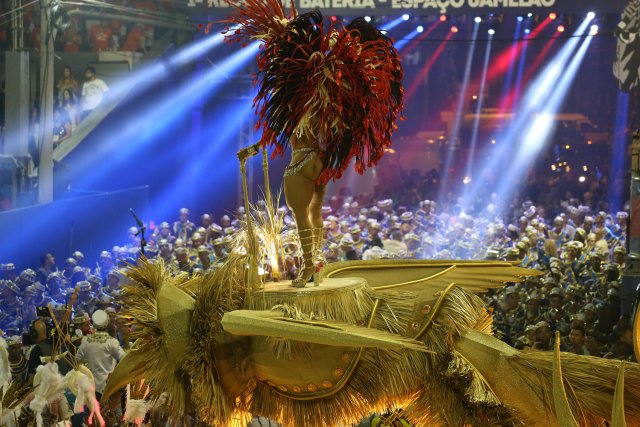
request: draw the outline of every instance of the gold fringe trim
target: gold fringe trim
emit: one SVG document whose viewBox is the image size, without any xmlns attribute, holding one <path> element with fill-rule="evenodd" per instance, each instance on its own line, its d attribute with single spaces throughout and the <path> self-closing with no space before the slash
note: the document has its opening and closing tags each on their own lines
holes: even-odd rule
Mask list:
<svg viewBox="0 0 640 427">
<path fill-rule="evenodd" d="M 267 188 L 262 193 L 265 204 L 264 208 L 247 201 L 248 208 L 247 213 L 252 223 L 253 232 L 257 241 L 256 248 L 256 261 L 260 266 L 269 271 L 275 279 L 279 279 L 284 271 L 287 246 L 297 249 L 292 255 L 301 260 L 300 245 L 298 233 L 288 229 L 285 222 L 286 212 L 278 210 L 282 193 L 280 189 L 274 197 Z M 235 234 L 232 246 L 234 252 L 245 252 L 249 246 L 248 225 L 246 219 L 241 224 L 240 231 Z"/>
<path fill-rule="evenodd" d="M 611 422 L 612 407 L 618 374 L 622 361 L 585 356 L 580 356 L 568 353 L 561 353 L 562 372 L 565 384 L 569 384 L 571 391 L 567 397 L 573 414 L 581 414 L 581 424 L 597 426 L 602 425 L 604 421 Z M 550 352 L 523 351 L 510 358 L 509 362 L 516 371 L 520 374 L 522 381 L 538 394 L 548 407 L 549 412 L 554 413 L 552 375 L 554 354 Z M 627 363 L 624 388 L 624 411 L 627 416 L 627 422 L 631 425 L 640 425 L 640 365 Z"/>
<path fill-rule="evenodd" d="M 165 334 L 158 318 L 157 299 L 161 287 L 166 284 L 170 284 L 190 293 L 197 288 L 197 279 L 190 279 L 185 275 L 172 276 L 162 261 L 158 263 L 142 258 L 135 267 L 131 267 L 123 271 L 131 281 L 123 287 L 122 297 L 124 308 L 122 315 L 132 319 L 132 340 L 137 341 L 138 345 L 131 351 L 137 361 L 138 368 L 144 371 L 145 379 L 149 383 L 161 386 L 153 388 L 150 395 L 156 398 L 164 391 L 168 393 L 167 404 L 173 413 L 183 413 L 191 401 L 188 397 L 189 381 L 187 373 L 180 366 L 175 366 L 166 355 L 165 346 Z"/>
<path fill-rule="evenodd" d="M 190 374 L 192 399 L 197 408 L 201 420 L 215 426 L 232 425 L 234 419 L 250 420 L 250 414 L 236 409 L 237 403 L 225 390 L 220 382 L 220 376 L 216 367 L 215 352 L 216 346 L 220 341 L 220 337 L 224 332 L 221 325 L 222 316 L 227 312 L 241 308 L 249 291 L 245 286 L 246 257 L 239 254 L 231 254 L 224 266 L 212 273 L 206 275 L 201 278 L 200 290 L 196 302 L 191 325 L 190 344 L 184 364 L 185 368 Z M 236 398 L 241 400 L 243 396 Z"/>
<path fill-rule="evenodd" d="M 258 383 L 252 395 L 249 406 L 244 409 L 248 412 L 258 414 L 276 420 L 284 426 L 322 427 L 343 426 L 358 422 L 373 412 L 385 412 L 389 409 L 399 409 L 408 406 L 419 394 L 424 365 L 424 355 L 413 351 L 384 351 L 377 349 L 364 349 L 350 379 L 342 389 L 329 398 L 306 401 L 298 401 L 282 396 L 267 385 Z M 322 296 L 322 304 L 313 304 L 313 298 L 304 295 L 302 304 L 296 303 L 296 307 L 306 307 L 308 312 L 321 313 L 328 318 L 345 321 L 349 318 L 358 318 L 362 322 L 370 321 L 371 328 L 404 334 L 407 323 L 412 316 L 415 294 L 409 293 L 394 295 L 384 294 L 378 303 L 377 315 L 371 316 L 375 302 L 375 293 L 364 287 L 351 291 L 352 295 L 342 295 L 338 308 L 328 305 L 337 302 L 335 297 Z M 435 419 L 427 408 L 421 412 L 413 414 L 409 420 L 416 425 L 434 425 Z M 351 309 L 339 308 L 347 305 L 344 301 L 350 301 Z M 361 304 L 366 304 L 367 311 L 365 314 Z M 267 305 L 278 301 L 268 300 Z"/>
<path fill-rule="evenodd" d="M 297 312 L 313 316 L 320 319 L 341 321 L 345 323 L 357 324 L 368 318 L 374 305 L 375 296 L 373 291 L 367 287 L 366 282 L 362 281 L 353 286 L 336 289 L 315 289 L 307 292 L 303 291 L 292 292 L 264 291 L 254 292 L 248 301 L 246 309 L 257 310 L 269 310 L 278 305 L 286 305 L 290 307 L 294 307 Z"/>
<path fill-rule="evenodd" d="M 289 360 L 293 360 L 297 358 L 310 359 L 312 355 L 312 345 L 306 342 L 296 341 L 274 337 L 267 337 L 267 343 L 272 351 L 278 359 Z M 295 306 L 287 304 L 278 304 L 271 309 L 282 312 L 285 317 L 297 320 L 312 320 L 316 318 L 313 313 L 308 314 L 304 313 Z"/>
<path fill-rule="evenodd" d="M 456 426 L 476 423 L 478 419 L 483 419 L 486 425 L 501 425 L 508 424 L 512 418 L 479 372 L 453 349 L 453 343 L 465 330 L 474 329 L 491 335 L 492 318 L 479 297 L 459 287 L 451 286 L 442 293 L 437 305 L 437 313 L 421 336 L 423 342 L 436 355 L 427 355 L 422 374 L 424 382 L 421 396 L 408 408 L 407 413 L 414 414 L 426 409 L 438 416 L 439 422 L 445 425 Z"/>
<path fill-rule="evenodd" d="M 418 426 L 461 425 L 481 419 L 487 420 L 487 425 L 501 425 L 511 422 L 511 417 L 497 399 L 482 377 L 467 363 L 453 354 L 451 344 L 465 328 L 473 328 L 490 334 L 491 326 L 491 316 L 484 308 L 481 299 L 460 288 L 452 287 L 442 298 L 441 306 L 429 329 L 424 333 L 423 340 L 429 349 L 437 351 L 437 355 L 406 351 L 383 351 L 379 349 L 363 349 L 360 361 L 348 383 L 330 398 L 307 401 L 296 401 L 281 395 L 266 385 L 258 383 L 251 397 L 250 405 L 243 410 L 271 418 L 287 426 L 317 427 L 322 426 L 342 426 L 357 422 L 372 412 L 385 412 L 389 409 L 404 408 L 408 420 Z M 407 326 L 412 320 L 416 295 L 412 292 L 367 292 L 368 297 L 378 299 L 378 314 L 371 318 L 371 327 L 405 335 Z M 309 308 L 317 309 L 317 305 L 313 303 Z"/>
<path fill-rule="evenodd" d="M 281 339 L 274 337 L 267 337 L 267 343 L 272 353 L 279 359 L 290 361 L 298 358 L 307 360 L 311 359 L 313 351 L 312 350 L 312 344 L 304 342 L 285 339 Z"/>
<path fill-rule="evenodd" d="M 553 371 L 552 386 L 553 401 L 554 401 L 556 417 L 560 426 L 561 427 L 578 427 L 579 425 L 572 412 L 569 404 L 567 395 L 564 384 L 564 379 L 562 373 L 562 366 L 560 358 L 560 345 L 561 339 L 559 331 L 556 331 L 554 346 Z"/>
<path fill-rule="evenodd" d="M 612 418 L 611 427 L 627 427 L 626 418 L 624 411 L 624 394 L 625 372 L 625 363 L 622 363 L 619 368 L 618 377 L 616 381 L 616 388 L 613 399 L 614 403 L 612 409 Z"/>
</svg>

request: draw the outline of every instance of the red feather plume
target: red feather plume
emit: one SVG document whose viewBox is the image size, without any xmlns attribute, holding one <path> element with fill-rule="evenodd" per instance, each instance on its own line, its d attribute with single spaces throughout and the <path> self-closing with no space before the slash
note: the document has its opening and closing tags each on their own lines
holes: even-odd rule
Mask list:
<svg viewBox="0 0 640 427">
<path fill-rule="evenodd" d="M 292 3 L 292 16 L 288 18 L 279 0 L 248 0 L 242 3 L 227 0 L 240 13 L 224 22 L 242 25 L 236 29 L 228 31 L 227 39 L 234 42 L 248 39 L 261 39 L 265 43 L 258 56 L 258 93 L 253 103 L 259 115 L 258 128 L 263 128 L 262 144 L 276 147 L 274 154 L 282 155 L 294 135 L 315 136 L 322 151 L 323 170 L 318 181 L 326 182 L 340 178 L 354 157 L 355 169 L 359 173 L 376 164 L 390 145 L 397 118 L 403 107 L 402 68 L 397 52 L 391 40 L 362 18 L 356 19 L 341 31 L 335 31 L 332 24 L 326 31 L 321 13 L 316 11 L 298 15 Z"/>
</svg>

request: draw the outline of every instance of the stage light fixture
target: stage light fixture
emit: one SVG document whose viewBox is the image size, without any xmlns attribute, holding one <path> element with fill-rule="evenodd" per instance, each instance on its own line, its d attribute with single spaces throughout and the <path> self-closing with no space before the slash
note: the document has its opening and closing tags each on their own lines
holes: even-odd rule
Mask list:
<svg viewBox="0 0 640 427">
<path fill-rule="evenodd" d="M 474 22 L 476 23 L 480 23 L 482 22 L 482 18 L 478 16 L 476 18 L 475 16 Z"/>
<path fill-rule="evenodd" d="M 408 14 L 404 14 L 403 13 L 402 18 L 404 21 L 408 21 L 410 19 L 410 15 Z"/>
<path fill-rule="evenodd" d="M 599 29 L 598 25 L 592 25 L 590 29 L 590 33 L 589 34 L 593 36 L 598 34 Z"/>
<path fill-rule="evenodd" d="M 557 31 L 561 33 L 565 32 L 565 28 L 566 29 L 564 25 L 560 25 L 557 27 Z"/>
<path fill-rule="evenodd" d="M 370 21 L 371 23 L 372 18 L 370 16 L 366 16 L 365 15 L 364 20 L 369 23 Z"/>
<path fill-rule="evenodd" d="M 595 13 L 591 11 L 592 12 L 588 12 L 587 17 L 588 19 L 593 20 L 595 17 Z"/>
<path fill-rule="evenodd" d="M 490 36 L 491 36 L 495 35 L 500 28 L 502 20 L 502 18 L 501 17 L 496 15 L 490 14 L 484 21 L 486 24 L 487 31 Z"/>
<path fill-rule="evenodd" d="M 518 18 L 516 18 L 518 22 L 522 22 L 524 21 L 524 17 L 520 15 L 518 16 L 516 17 Z"/>
<path fill-rule="evenodd" d="M 527 16 L 528 17 L 530 18 L 533 17 L 533 13 L 528 13 Z"/>
<path fill-rule="evenodd" d="M 422 33 L 424 31 L 424 27 L 420 25 L 420 26 L 417 27 L 416 30 L 418 33 Z"/>
<path fill-rule="evenodd" d="M 446 22 L 447 20 L 447 16 L 443 14 L 441 14 L 439 20 L 440 18 L 440 22 Z"/>
<path fill-rule="evenodd" d="M 387 30 L 380 30 L 381 34 L 385 35 L 389 32 Z"/>
<path fill-rule="evenodd" d="M 452 33 L 456 33 L 459 32 L 459 28 L 458 27 L 454 25 L 454 26 L 451 27 L 451 31 Z"/>
<path fill-rule="evenodd" d="M 335 16 L 331 16 L 330 18 L 332 22 L 336 22 L 337 21 L 337 17 Z"/>
<path fill-rule="evenodd" d="M 529 34 L 531 33 L 531 29 L 527 28 L 525 30 L 524 28 L 524 33 L 528 35 Z"/>
<path fill-rule="evenodd" d="M 580 183 L 584 183 L 586 180 L 585 176 L 580 176 L 578 180 Z"/>
<path fill-rule="evenodd" d="M 553 20 L 557 19 L 557 14 L 554 12 L 553 12 L 549 14 L 549 19 Z"/>
</svg>

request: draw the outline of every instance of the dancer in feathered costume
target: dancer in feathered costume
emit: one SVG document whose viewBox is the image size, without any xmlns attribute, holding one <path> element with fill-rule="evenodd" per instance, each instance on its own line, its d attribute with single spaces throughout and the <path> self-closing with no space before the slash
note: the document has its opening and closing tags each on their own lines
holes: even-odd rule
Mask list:
<svg viewBox="0 0 640 427">
<path fill-rule="evenodd" d="M 317 10 L 299 15 L 292 2 L 290 18 L 278 0 L 250 0 L 243 3 L 227 0 L 239 13 L 226 22 L 240 26 L 227 32 L 227 41 L 261 40 L 263 45 L 258 57 L 258 94 L 253 102 L 260 117 L 258 127 L 262 129 L 262 138 L 259 143 L 238 153 L 241 160 L 257 152 L 259 146 L 275 148 L 274 155 L 283 155 L 289 144 L 292 149 L 291 161 L 284 174 L 284 187 L 286 200 L 294 215 L 301 243 L 304 265 L 300 275 L 291 285 L 303 288 L 319 266 L 314 265 L 314 256 L 320 249 L 323 223 L 321 208 L 327 182 L 340 178 L 353 159 L 358 173 L 376 164 L 390 145 L 397 117 L 402 108 L 403 89 L 401 85 L 403 71 L 396 51 L 391 40 L 362 18 L 355 19 L 340 31 L 332 25 L 325 30 L 322 14 Z"/>
</svg>

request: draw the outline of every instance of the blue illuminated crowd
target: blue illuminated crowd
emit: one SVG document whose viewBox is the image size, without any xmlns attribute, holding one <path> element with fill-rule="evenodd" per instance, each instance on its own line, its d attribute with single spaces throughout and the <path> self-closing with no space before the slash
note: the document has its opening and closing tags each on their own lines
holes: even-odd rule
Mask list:
<svg viewBox="0 0 640 427">
<path fill-rule="evenodd" d="M 486 303 L 494 309 L 495 330 L 507 343 L 519 348 L 549 349 L 554 331 L 560 331 L 565 349 L 576 353 L 628 358 L 633 354 L 630 333 L 630 318 L 620 315 L 619 288 L 621 274 L 625 266 L 628 213 L 623 211 L 612 214 L 595 211 L 574 198 L 563 202 L 560 210 L 551 218 L 541 216 L 545 209 L 525 200 L 512 214 L 517 220 L 505 223 L 490 203 L 480 216 L 448 209 L 439 210 L 437 202 L 425 200 L 412 209 L 396 205 L 392 199 L 378 200 L 365 207 L 351 197 L 331 197 L 323 208 L 325 244 L 324 255 L 327 262 L 362 259 L 399 258 L 426 259 L 477 259 L 517 261 L 522 266 L 543 271 L 544 275 L 485 294 Z M 140 255 L 140 236 L 132 226 L 127 243 L 100 254 L 98 266 L 92 269 L 85 265 L 83 253 L 76 251 L 59 265 L 51 254 L 42 255 L 40 267 L 17 272 L 11 263 L 2 264 L 0 328 L 9 336 L 23 334 L 38 315 L 37 308 L 49 302 L 61 309 L 75 291 L 74 314 L 87 317 L 96 309 L 119 310 L 118 299 L 122 277 L 116 267 L 123 261 Z M 224 262 L 245 217 L 242 206 L 231 215 L 223 215 L 217 223 L 209 213 L 202 215 L 197 225 L 191 220 L 189 210 L 183 207 L 176 222 L 161 222 L 150 229 L 145 250 L 148 258 L 162 259 L 170 269 L 195 274 L 215 269 Z M 295 245 L 287 245 L 283 268 L 285 278 L 294 278 L 298 274 L 299 250 Z M 295 224 L 285 206 L 279 210 L 286 228 L 294 230 Z"/>
</svg>

